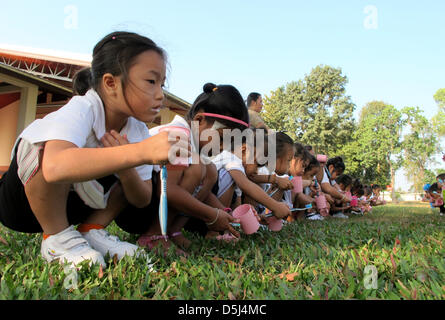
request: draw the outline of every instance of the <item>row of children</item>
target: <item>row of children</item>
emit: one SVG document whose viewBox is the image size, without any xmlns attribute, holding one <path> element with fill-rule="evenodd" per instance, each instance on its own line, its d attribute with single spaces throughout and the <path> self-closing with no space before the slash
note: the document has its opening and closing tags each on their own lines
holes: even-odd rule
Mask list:
<svg viewBox="0 0 445 320">
<path fill-rule="evenodd" d="M 292 219 L 291 208 L 314 204 L 312 212 L 308 210 L 308 218 L 315 217 L 317 199 L 325 197 L 325 206 L 317 207 L 322 215 L 342 216 L 349 210 L 357 212 L 366 208 L 369 199 L 353 202 L 364 195 L 364 187 L 357 181 L 350 183 L 350 177 L 343 175 L 345 166 L 340 156 L 320 163 L 312 153 L 283 133 L 263 134 L 254 130 L 254 142 L 244 139 L 240 143 L 227 146 L 215 142 L 223 140 L 228 131 L 250 130 L 248 111 L 241 95 L 234 86 L 206 84 L 185 118 L 176 116 L 171 123 L 148 130 L 146 123 L 152 122 L 159 113 L 164 99 L 163 87 L 166 77 L 167 54 L 150 39 L 131 32 L 115 32 L 103 38 L 94 48 L 91 68 L 83 70 L 76 75 L 74 82 L 75 96 L 61 109 L 33 122 L 20 134 L 12 151 L 10 167 L 0 181 L 0 222 L 12 230 L 29 233 L 42 233 L 41 255 L 49 262 L 57 260 L 75 264 L 87 260 L 105 265 L 105 255 L 116 256 L 119 260 L 126 255 L 137 256 L 144 252 L 140 248 L 167 250 L 174 249 L 179 255 L 187 255 L 186 251 L 191 243 L 183 234 L 183 229 L 220 239 L 238 239 L 241 235 L 234 225 L 240 222 L 231 212 L 242 203 L 250 204 L 259 221 L 263 221 L 266 208 L 278 219 Z M 158 213 L 160 204 L 161 186 L 160 176 L 161 166 L 169 163 L 173 154 L 187 159 L 181 171 L 175 167 L 168 170 L 167 184 L 168 216 L 166 223 L 168 234 L 163 236 Z M 126 232 L 138 235 L 137 245 L 123 241 L 107 232 L 106 227 L 113 221 Z M 260 155 L 267 147 L 276 154 L 275 167 L 266 169 Z M 293 192 L 291 177 L 302 177 L 304 192 Z M 174 135 L 168 128 L 179 128 Z"/>
<path fill-rule="evenodd" d="M 426 184 L 424 187 L 425 194 L 422 200 L 430 203 L 431 208 L 439 208 L 439 212 L 441 216 L 445 215 L 444 199 L 445 195 L 445 173 L 439 174 L 436 178 L 436 182 L 432 184 Z"/>
</svg>

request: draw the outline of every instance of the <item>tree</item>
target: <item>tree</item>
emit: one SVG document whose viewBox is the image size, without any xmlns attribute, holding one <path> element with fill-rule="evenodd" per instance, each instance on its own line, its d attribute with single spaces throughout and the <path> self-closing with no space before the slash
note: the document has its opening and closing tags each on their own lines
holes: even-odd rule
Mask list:
<svg viewBox="0 0 445 320">
<path fill-rule="evenodd" d="M 360 114 L 360 118 L 357 128 L 352 137 L 352 141 L 343 147 L 343 152 L 345 155 L 345 161 L 348 172 L 363 179 L 364 183 L 377 183 L 382 185 L 386 185 L 391 182 L 393 189 L 393 199 L 395 196 L 395 172 L 401 165 L 400 153 L 401 151 L 401 134 L 403 126 L 402 113 L 393 106 L 381 101 L 373 101 L 365 105 L 362 109 Z"/>
<path fill-rule="evenodd" d="M 304 144 L 311 144 L 318 153 L 333 155 L 339 152 L 344 144 L 350 141 L 355 127 L 355 122 L 353 116 L 355 106 L 346 92 L 347 77 L 342 75 L 341 69 L 321 65 L 316 67 L 302 80 L 291 82 L 271 92 L 270 96 L 265 97 L 265 102 L 263 118 L 270 128 L 288 133 L 292 138 Z"/>
<path fill-rule="evenodd" d="M 409 179 L 413 184 L 416 191 L 421 192 L 425 182 L 426 172 L 429 163 L 431 163 L 433 156 L 440 151 L 437 133 L 429 120 L 422 115 L 422 111 L 417 107 L 407 107 L 402 110 L 402 112 L 406 118 L 405 121 L 409 128 L 409 133 L 404 136 L 403 147 L 403 153 L 404 157 L 403 164 L 406 170 Z"/>
<path fill-rule="evenodd" d="M 439 136 L 440 137 L 444 137 L 445 135 L 445 88 L 441 89 L 439 89 L 434 96 L 434 100 L 435 100 L 439 108 L 438 112 L 437 113 L 432 119 L 432 124 Z"/>
</svg>

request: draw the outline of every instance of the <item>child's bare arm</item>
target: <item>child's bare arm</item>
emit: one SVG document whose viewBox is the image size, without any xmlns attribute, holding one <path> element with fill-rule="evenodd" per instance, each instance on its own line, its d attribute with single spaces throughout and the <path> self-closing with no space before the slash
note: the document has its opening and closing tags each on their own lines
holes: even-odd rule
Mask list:
<svg viewBox="0 0 445 320">
<path fill-rule="evenodd" d="M 168 132 L 163 132 L 138 143 L 130 144 L 109 148 L 79 148 L 71 142 L 59 140 L 53 140 L 46 142 L 42 162 L 42 172 L 47 182 L 54 183 L 70 183 L 86 181 L 96 179 L 130 168 L 145 164 L 162 163 L 168 160 L 168 154 L 172 144 L 179 148 L 189 150 L 188 144 L 184 141 L 173 142 L 168 140 Z"/>
<path fill-rule="evenodd" d="M 267 208 L 274 212 L 274 213 L 278 218 L 282 218 L 286 217 L 291 214 L 290 210 L 286 204 L 276 201 L 270 197 L 268 195 L 262 188 L 253 182 L 249 180 L 245 174 L 240 171 L 234 170 L 230 170 L 230 174 L 238 186 L 245 194 L 249 196 L 254 200 L 262 204 Z"/>
</svg>

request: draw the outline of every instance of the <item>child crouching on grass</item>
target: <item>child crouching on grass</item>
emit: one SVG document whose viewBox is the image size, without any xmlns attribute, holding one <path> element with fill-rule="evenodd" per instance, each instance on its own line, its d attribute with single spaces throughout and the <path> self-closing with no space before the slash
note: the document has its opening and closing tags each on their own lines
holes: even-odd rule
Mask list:
<svg viewBox="0 0 445 320">
<path fill-rule="evenodd" d="M 141 213 L 134 215 L 134 219 L 139 222 L 133 233 L 141 234 L 138 240 L 139 245 L 160 251 L 164 255 L 172 246 L 178 255 L 187 255 L 185 251 L 191 244 L 190 240 L 185 237 L 182 232 L 183 229 L 195 231 L 197 226 L 198 230 L 221 232 L 227 231 L 238 239 L 239 234 L 231 224 L 237 221 L 224 209 L 229 206 L 223 206 L 211 190 L 218 178 L 216 168 L 202 151 L 211 140 L 203 137 L 208 134 L 213 134 L 215 139 L 221 139 L 224 129 L 247 129 L 249 120 L 244 101 L 238 90 L 230 85 L 217 85 L 208 83 L 203 86 L 203 91 L 194 102 L 186 118 L 176 116 L 171 123 L 150 129 L 150 133 L 156 136 L 161 134 L 159 129 L 169 127 L 180 127 L 190 130 L 191 135 L 192 157 L 189 161 L 190 165 L 182 170 L 175 168 L 168 169 L 167 188 L 168 210 L 168 219 L 167 224 L 168 236 L 162 236 L 158 216 L 150 217 Z M 158 183 L 157 193 L 154 201 L 159 204 L 160 187 Z M 155 175 L 159 182 L 159 173 Z M 160 168 L 153 168 L 158 173 Z"/>
<path fill-rule="evenodd" d="M 249 179 L 259 185 L 269 194 L 273 194 L 272 198 L 278 201 L 284 201 L 291 209 L 293 206 L 293 202 L 292 193 L 293 185 L 288 174 L 291 160 L 292 160 L 294 153 L 294 144 L 292 139 L 284 133 L 281 132 L 271 133 L 272 139 L 276 145 L 276 162 L 275 169 L 271 174 L 266 166 L 259 167 L 256 172 L 249 173 Z M 245 202 L 258 206 L 258 203 L 247 196 L 245 198 Z M 265 208 L 260 204 L 258 210 L 262 214 Z"/>
<path fill-rule="evenodd" d="M 216 166 L 218 173 L 218 182 L 213 191 L 224 206 L 230 206 L 236 187 L 240 189 L 244 197 L 244 203 L 250 204 L 257 208 L 259 204 L 272 211 L 273 215 L 280 219 L 284 219 L 291 214 L 290 209 L 287 204 L 272 198 L 258 185 L 248 178 L 254 176 L 255 181 L 266 182 L 271 182 L 272 176 L 263 176 L 257 175 L 259 164 L 258 157 L 260 156 L 257 143 L 261 143 L 256 135 L 261 129 L 254 130 L 254 142 L 253 146 L 246 138 L 240 146 L 231 146 L 240 150 L 223 150 L 219 155 L 212 157 L 212 161 Z M 293 154 L 292 144 L 290 150 L 285 152 L 284 158 L 289 158 L 288 153 Z M 263 144 L 266 149 L 268 137 L 265 134 Z M 283 187 L 287 189 L 291 188 L 291 184 L 286 182 Z M 279 158 L 277 161 L 277 167 L 280 171 L 281 166 Z M 282 167 L 287 167 L 286 161 L 283 161 Z"/>
<path fill-rule="evenodd" d="M 43 233 L 41 255 L 49 262 L 57 260 L 74 264 L 88 261 L 105 265 L 104 256 L 108 254 L 119 258 L 137 255 L 138 247 L 108 234 L 105 228 L 118 217 L 126 221 L 134 210 L 148 206 L 152 201 L 152 164 L 166 163 L 171 144 L 166 133 L 151 138 L 145 122 L 152 122 L 159 112 L 164 98 L 163 88 L 166 72 L 166 53 L 151 40 L 135 33 L 123 32 L 114 32 L 101 40 L 94 48 L 92 66 L 80 72 L 74 80 L 74 91 L 79 95 L 72 98 L 64 107 L 40 120 L 35 120 L 20 135 L 13 150 L 11 166 L 0 182 L 0 222 L 7 227 L 19 232 L 32 233 Z M 176 141 L 176 146 L 188 153 L 188 143 Z M 153 212 L 145 210 L 144 215 L 157 215 L 157 211 Z"/>
<path fill-rule="evenodd" d="M 441 191 L 442 191 L 438 183 L 434 183 L 429 187 L 428 192 L 430 196 L 432 205 L 435 208 L 439 208 L 439 211 L 441 216 L 445 215 L 445 212 L 444 201 L 442 197 Z"/>
</svg>

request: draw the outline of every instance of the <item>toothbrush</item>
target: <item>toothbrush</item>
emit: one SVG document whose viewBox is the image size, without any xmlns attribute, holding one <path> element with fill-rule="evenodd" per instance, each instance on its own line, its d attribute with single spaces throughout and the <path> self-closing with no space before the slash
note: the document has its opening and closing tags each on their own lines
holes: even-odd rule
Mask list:
<svg viewBox="0 0 445 320">
<path fill-rule="evenodd" d="M 160 199 L 159 214 L 159 218 L 161 230 L 162 235 L 165 236 L 167 235 L 167 225 L 168 213 L 167 192 L 167 175 L 168 177 L 166 165 L 163 165 L 161 171 L 161 192 Z"/>
</svg>

